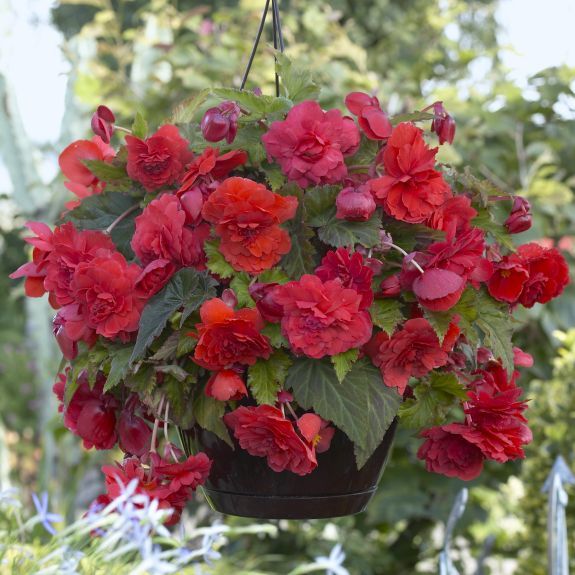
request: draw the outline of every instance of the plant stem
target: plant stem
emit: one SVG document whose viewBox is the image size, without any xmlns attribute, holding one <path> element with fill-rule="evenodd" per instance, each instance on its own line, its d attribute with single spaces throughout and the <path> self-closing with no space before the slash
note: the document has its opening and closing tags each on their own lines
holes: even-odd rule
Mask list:
<svg viewBox="0 0 575 575">
<path fill-rule="evenodd" d="M 401 253 L 406 257 L 410 256 L 409 255 L 404 249 L 390 242 L 391 243 L 385 243 L 385 245 L 395 249 Z M 411 259 L 410 262 L 413 266 L 417 268 L 420 273 L 423 274 L 424 272 L 423 268 L 413 259 Z"/>
<path fill-rule="evenodd" d="M 128 216 L 139 208 L 139 204 L 135 204 L 126 210 L 115 219 L 103 232 L 109 235 L 118 224 L 122 221 Z"/>
</svg>

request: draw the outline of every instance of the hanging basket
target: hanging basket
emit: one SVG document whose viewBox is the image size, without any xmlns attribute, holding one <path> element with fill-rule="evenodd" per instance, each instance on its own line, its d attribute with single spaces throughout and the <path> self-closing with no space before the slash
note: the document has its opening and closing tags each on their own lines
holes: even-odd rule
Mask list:
<svg viewBox="0 0 575 575">
<path fill-rule="evenodd" d="M 204 492 L 213 509 L 224 514 L 263 519 L 317 519 L 352 515 L 363 511 L 373 496 L 390 456 L 397 426 L 396 418 L 385 434 L 379 446 L 361 469 L 357 469 L 354 454 L 354 445 L 343 432 L 337 430 L 328 451 L 317 456 L 318 466 L 310 475 L 300 476 L 288 471 L 277 473 L 270 468 L 264 458 L 254 457 L 240 448 L 236 440 L 234 449 L 215 435 L 199 427 L 185 432 L 196 448 L 207 454 L 214 463 L 209 478 L 204 486 Z"/>
</svg>

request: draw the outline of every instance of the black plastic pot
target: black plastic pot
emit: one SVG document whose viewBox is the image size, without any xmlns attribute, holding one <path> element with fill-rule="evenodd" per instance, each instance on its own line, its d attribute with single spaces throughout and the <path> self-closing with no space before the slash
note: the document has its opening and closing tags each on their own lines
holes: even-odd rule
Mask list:
<svg viewBox="0 0 575 575">
<path fill-rule="evenodd" d="M 263 519 L 303 519 L 326 518 L 350 515 L 363 511 L 374 494 L 390 454 L 398 420 L 394 420 L 379 446 L 364 466 L 358 471 L 355 462 L 353 444 L 342 431 L 337 430 L 328 451 L 317 456 L 319 466 L 310 474 L 302 477 L 287 471 L 278 473 L 269 468 L 265 458 L 251 456 L 236 444 L 235 450 L 212 433 L 199 428 L 187 432 L 198 450 L 203 451 L 214 461 L 209 479 L 204 486 L 204 491 L 214 509 L 224 514 Z"/>
</svg>

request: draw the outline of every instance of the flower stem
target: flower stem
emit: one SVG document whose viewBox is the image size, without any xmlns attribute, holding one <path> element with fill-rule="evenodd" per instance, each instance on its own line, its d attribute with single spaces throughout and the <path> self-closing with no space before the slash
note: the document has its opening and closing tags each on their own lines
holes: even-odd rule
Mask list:
<svg viewBox="0 0 575 575">
<path fill-rule="evenodd" d="M 397 250 L 401 253 L 406 257 L 410 256 L 409 255 L 404 249 L 394 244 L 395 243 L 387 242 L 389 243 L 385 243 L 385 245 Z M 411 259 L 410 262 L 422 275 L 424 272 L 423 268 L 413 259 Z"/>
<path fill-rule="evenodd" d="M 133 133 L 132 130 L 129 129 L 121 126 L 115 125 L 113 127 L 115 131 L 118 131 L 126 133 L 130 135 L 134 134 Z"/>
<path fill-rule="evenodd" d="M 138 209 L 139 209 L 139 204 L 135 204 L 126 210 L 115 219 L 103 232 L 109 235 L 117 225 L 132 213 Z"/>
</svg>

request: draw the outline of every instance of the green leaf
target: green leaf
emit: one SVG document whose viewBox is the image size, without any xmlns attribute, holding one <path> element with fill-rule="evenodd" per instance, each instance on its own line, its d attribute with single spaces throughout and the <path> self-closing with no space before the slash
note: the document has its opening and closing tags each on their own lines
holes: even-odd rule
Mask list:
<svg viewBox="0 0 575 575">
<path fill-rule="evenodd" d="M 182 330 L 181 332 L 178 332 L 179 337 L 178 342 L 176 353 L 176 357 L 179 358 L 191 354 L 195 347 L 197 342 L 197 340 L 187 334 L 186 330 Z"/>
<path fill-rule="evenodd" d="M 213 433 L 232 447 L 234 446 L 222 418 L 225 412 L 226 403 L 215 399 L 211 397 L 206 396 L 203 390 L 198 390 L 193 401 L 193 412 L 195 420 L 199 426 Z"/>
<path fill-rule="evenodd" d="M 202 104 L 205 102 L 209 95 L 210 91 L 209 89 L 204 89 L 197 94 L 185 100 L 175 107 L 170 122 L 171 124 L 186 124 L 190 122 L 194 119 L 195 114 Z"/>
<path fill-rule="evenodd" d="M 489 209 L 485 208 L 477 208 L 478 214 L 472 221 L 474 226 L 482 229 L 490 235 L 496 242 L 512 251 L 516 250 L 512 237 L 508 232 L 505 226 L 496 221 Z"/>
<path fill-rule="evenodd" d="M 339 188 L 335 186 L 325 186 L 321 187 L 316 187 L 309 190 L 305 193 L 304 203 L 306 218 L 306 222 L 313 227 L 317 227 L 324 226 L 335 218 L 336 210 L 336 199 L 339 192 Z"/>
<path fill-rule="evenodd" d="M 308 358 L 298 358 L 289 370 L 286 385 L 292 389 L 296 400 L 305 409 L 313 409 L 323 418 L 331 421 L 354 441 L 357 466 L 361 468 L 379 445 L 397 413 L 401 398 L 395 389 L 388 387 L 384 384 L 379 370 L 365 358 L 356 362 L 341 384 L 329 360 L 316 360 Z"/>
<path fill-rule="evenodd" d="M 169 365 L 164 365 L 156 366 L 156 372 L 163 373 L 169 375 L 175 379 L 180 382 L 185 382 L 189 375 L 187 371 L 180 366 L 176 364 L 171 364 Z"/>
<path fill-rule="evenodd" d="M 161 345 L 160 347 L 154 354 L 150 359 L 154 361 L 164 361 L 175 357 L 180 335 L 179 332 L 172 332 L 167 338 Z"/>
<path fill-rule="evenodd" d="M 258 166 L 266 160 L 267 155 L 264 147 L 261 141 L 261 137 L 265 133 L 265 129 L 258 124 L 243 124 L 238 131 L 232 147 L 231 145 L 226 149 L 240 149 L 246 151 L 249 156 L 250 163 L 255 166 Z"/>
<path fill-rule="evenodd" d="M 124 379 L 128 373 L 130 368 L 130 358 L 132 354 L 133 348 L 132 346 L 128 346 L 124 347 L 121 347 L 111 350 L 111 362 L 109 371 L 104 389 L 104 392 L 109 391 L 119 384 Z"/>
<path fill-rule="evenodd" d="M 207 268 L 214 274 L 224 279 L 231 278 L 235 273 L 235 271 L 229 263 L 225 259 L 219 250 L 219 242 L 215 240 L 204 242 L 204 249 L 207 259 Z"/>
<path fill-rule="evenodd" d="M 125 180 L 129 180 L 127 175 L 125 166 L 120 166 L 98 160 L 84 160 L 83 162 L 86 166 L 97 178 L 106 182 L 110 181 Z"/>
<path fill-rule="evenodd" d="M 231 100 L 236 102 L 244 109 L 250 113 L 249 119 L 258 120 L 263 118 L 270 114 L 279 114 L 286 113 L 291 107 L 292 103 L 287 99 L 283 97 L 277 97 L 265 95 L 257 95 L 253 92 L 232 88 L 217 88 L 211 91 L 215 95 L 225 100 Z"/>
<path fill-rule="evenodd" d="M 316 251 L 310 240 L 314 235 L 313 231 L 305 222 L 305 211 L 302 200 L 303 194 L 299 189 L 298 198 L 298 206 L 295 217 L 287 222 L 285 226 L 291 238 L 291 247 L 290 252 L 283 257 L 280 264 L 287 274 L 292 279 L 298 279 L 303 275 L 307 273 L 313 273 L 316 266 L 315 256 Z"/>
<path fill-rule="evenodd" d="M 514 368 L 514 359 L 512 338 L 513 330 L 513 321 L 509 311 L 509 306 L 505 303 L 495 301 L 484 289 L 477 293 L 477 314 L 476 325 L 483 334 L 483 345 L 491 350 L 496 358 L 501 359 L 503 366 L 508 373 L 512 373 Z"/>
<path fill-rule="evenodd" d="M 415 399 L 408 399 L 400 406 L 399 411 L 402 424 L 410 428 L 419 429 L 436 425 L 442 424 L 449 410 L 460 402 L 467 399 L 467 391 L 454 374 L 448 373 L 432 372 L 428 382 L 421 383 L 414 388 Z"/>
<path fill-rule="evenodd" d="M 106 230 L 116 219 L 129 210 L 134 209 L 130 214 L 122 219 L 112 230 L 111 238 L 118 249 L 126 258 L 130 259 L 134 257 L 130 244 L 135 228 L 135 217 L 142 211 L 136 208 L 139 200 L 127 194 L 116 192 L 106 192 L 101 194 L 85 197 L 79 206 L 65 214 L 63 220 L 73 223 L 76 228 L 82 230 Z"/>
<path fill-rule="evenodd" d="M 259 359 L 254 365 L 249 367 L 248 372 L 248 385 L 251 392 L 258 404 L 274 404 L 277 400 L 277 393 L 282 388 L 287 376 L 287 371 L 292 362 L 290 358 L 284 351 L 278 350 L 272 354 L 268 360 Z"/>
<path fill-rule="evenodd" d="M 358 151 L 353 156 L 346 159 L 346 163 L 350 165 L 357 165 L 366 166 L 366 168 L 372 164 L 379 150 L 379 141 L 371 140 L 363 136 Z"/>
<path fill-rule="evenodd" d="M 405 319 L 401 310 L 401 304 L 397 300 L 389 299 L 375 299 L 372 304 L 369 311 L 374 324 L 390 335 L 393 333 L 397 325 Z"/>
<path fill-rule="evenodd" d="M 169 417 L 176 425 L 182 429 L 188 429 L 194 424 L 193 398 L 193 385 L 189 378 L 184 381 L 170 375 L 166 375 L 161 387 L 157 391 L 163 395 L 169 402 Z"/>
<path fill-rule="evenodd" d="M 138 111 L 135 115 L 134 121 L 132 125 L 132 134 L 136 137 L 142 139 L 146 139 L 148 132 L 148 125 L 143 115 Z"/>
<path fill-rule="evenodd" d="M 261 331 L 261 334 L 265 336 L 269 339 L 272 346 L 276 348 L 284 347 L 288 347 L 288 342 L 283 336 L 281 330 L 281 325 L 279 324 L 268 323 Z"/>
<path fill-rule="evenodd" d="M 424 315 L 435 331 L 441 343 L 442 342 L 452 321 L 458 316 L 459 320 L 457 324 L 472 346 L 475 346 L 478 342 L 477 332 L 475 328 L 475 322 L 477 318 L 478 312 L 477 292 L 472 288 L 467 288 L 462 295 L 458 303 L 447 311 L 441 312 L 437 312 L 424 309 Z"/>
<path fill-rule="evenodd" d="M 278 165 L 273 164 L 271 165 L 265 164 L 261 167 L 264 171 L 266 176 L 266 180 L 271 188 L 274 192 L 280 189 L 286 182 L 286 178 L 281 169 Z"/>
<path fill-rule="evenodd" d="M 353 348 L 345 352 L 330 357 L 335 370 L 337 377 L 340 382 L 343 382 L 345 378 L 359 357 L 359 349 Z"/>
<path fill-rule="evenodd" d="M 251 280 L 250 276 L 245 273 L 239 273 L 231 280 L 230 285 L 237 297 L 239 307 L 255 307 L 255 303 L 249 294 L 249 287 Z"/>
<path fill-rule="evenodd" d="M 215 288 L 217 284 L 207 273 L 194 270 L 190 268 L 184 268 L 175 274 L 164 288 L 150 299 L 144 309 L 140 321 L 140 325 L 136 342 L 130 361 L 130 365 L 143 357 L 147 349 L 162 332 L 172 314 L 183 307 L 181 323 L 206 300 L 216 296 Z"/>
<path fill-rule="evenodd" d="M 136 372 L 128 372 L 124 379 L 125 384 L 128 388 L 137 393 L 144 399 L 151 397 L 152 394 L 156 386 L 157 380 L 154 366 L 142 364 L 139 367 Z"/>
<path fill-rule="evenodd" d="M 369 220 L 362 222 L 354 222 L 338 219 L 334 215 L 327 224 L 319 228 L 318 234 L 320 239 L 325 243 L 334 247 L 349 246 L 360 244 L 367 248 L 376 246 L 380 243 L 381 216 L 377 211 Z"/>
<path fill-rule="evenodd" d="M 279 268 L 271 268 L 273 269 L 266 270 L 257 276 L 257 281 L 263 283 L 274 283 L 283 284 L 289 281 L 289 277 Z"/>
<path fill-rule="evenodd" d="M 108 358 L 108 351 L 106 348 L 96 345 L 88 351 L 88 359 L 87 368 L 88 382 L 91 389 L 96 383 L 98 372 L 102 370 L 102 365 Z"/>
<path fill-rule="evenodd" d="M 281 85 L 284 90 L 285 94 L 292 102 L 297 103 L 306 100 L 315 100 L 319 95 L 320 89 L 318 85 L 314 82 L 311 74 L 307 68 L 300 67 L 293 63 L 284 53 L 276 52 L 276 70 L 281 79 Z"/>
</svg>

